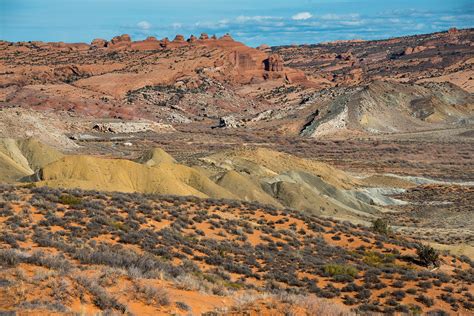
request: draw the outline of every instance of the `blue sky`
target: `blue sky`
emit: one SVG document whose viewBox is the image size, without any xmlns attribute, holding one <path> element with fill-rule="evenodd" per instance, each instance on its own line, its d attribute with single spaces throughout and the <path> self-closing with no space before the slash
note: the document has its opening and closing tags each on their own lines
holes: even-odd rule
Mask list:
<svg viewBox="0 0 474 316">
<path fill-rule="evenodd" d="M 118 34 L 127 33 L 135 40 L 142 39 L 148 36 L 171 37 L 178 33 L 187 36 L 204 32 L 220 35 L 230 32 L 234 38 L 254 47 L 263 43 L 273 45 L 298 44 L 350 39 L 379 39 L 410 34 L 429 33 L 448 29 L 453 26 L 460 28 L 474 27 L 474 0 L 402 0 L 396 1 L 376 0 L 186 0 L 0 0 L 0 39 L 11 41 L 41 40 L 46 41 L 89 42 L 96 37 L 108 39 Z"/>
</svg>

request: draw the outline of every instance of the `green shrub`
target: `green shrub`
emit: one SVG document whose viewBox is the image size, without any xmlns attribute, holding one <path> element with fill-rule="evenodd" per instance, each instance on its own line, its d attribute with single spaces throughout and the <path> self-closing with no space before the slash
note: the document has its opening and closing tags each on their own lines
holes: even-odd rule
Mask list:
<svg viewBox="0 0 474 316">
<path fill-rule="evenodd" d="M 61 195 L 59 198 L 59 202 L 66 205 L 77 205 L 81 203 L 82 201 L 81 199 L 70 195 Z"/>
<path fill-rule="evenodd" d="M 381 234 L 388 235 L 391 231 L 391 230 L 387 221 L 383 219 L 377 219 L 373 221 L 372 222 L 372 229 L 373 231 Z"/>
<path fill-rule="evenodd" d="M 418 259 L 423 265 L 428 266 L 430 265 L 439 266 L 439 252 L 430 246 L 420 244 L 417 248 L 417 253 Z"/>
<path fill-rule="evenodd" d="M 352 266 L 336 264 L 328 264 L 324 266 L 324 270 L 325 274 L 332 276 L 348 275 L 352 277 L 354 277 L 358 274 L 358 270 Z"/>
<path fill-rule="evenodd" d="M 376 252 L 371 251 L 367 251 L 369 252 L 366 252 L 363 258 L 363 262 L 370 266 L 377 267 L 385 266 L 393 264 L 395 260 L 395 255 L 391 254 L 384 254 Z"/>
</svg>

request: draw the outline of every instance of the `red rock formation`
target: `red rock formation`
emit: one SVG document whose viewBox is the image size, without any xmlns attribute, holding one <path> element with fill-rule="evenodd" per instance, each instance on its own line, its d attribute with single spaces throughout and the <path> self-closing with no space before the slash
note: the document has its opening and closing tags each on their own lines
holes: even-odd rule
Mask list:
<svg viewBox="0 0 474 316">
<path fill-rule="evenodd" d="M 161 45 L 162 47 L 166 47 L 168 46 L 170 42 L 168 38 L 169 37 L 165 37 L 165 38 L 161 40 Z"/>
<path fill-rule="evenodd" d="M 259 46 L 258 45 L 257 49 L 264 52 L 268 52 L 272 50 L 271 49 L 269 45 L 263 44 Z"/>
<path fill-rule="evenodd" d="M 195 43 L 197 40 L 197 38 L 193 35 L 192 34 L 188 40 L 186 41 L 190 43 Z"/>
<path fill-rule="evenodd" d="M 268 59 L 264 61 L 265 66 L 265 70 L 275 72 L 283 71 L 284 66 L 284 62 L 281 56 L 277 54 L 271 54 L 268 58 Z"/>
<path fill-rule="evenodd" d="M 127 43 L 131 42 L 131 38 L 128 34 L 124 34 L 122 35 L 114 37 L 111 41 L 110 41 L 113 45 L 121 43 Z"/>
<path fill-rule="evenodd" d="M 217 40 L 217 36 L 215 35 L 216 34 L 212 35 L 211 39 L 213 40 Z"/>
<path fill-rule="evenodd" d="M 158 41 L 156 37 L 152 36 L 150 36 L 146 38 L 145 41 L 151 41 L 155 42 Z"/>
<path fill-rule="evenodd" d="M 107 47 L 108 42 L 106 40 L 102 39 L 95 39 L 91 42 L 91 46 L 94 48 L 103 48 Z"/>
<path fill-rule="evenodd" d="M 219 40 L 228 41 L 234 41 L 230 34 L 228 33 L 227 33 L 220 38 L 219 39 Z"/>
<path fill-rule="evenodd" d="M 448 34 L 452 34 L 450 35 L 457 34 L 459 32 L 457 28 L 455 27 L 453 27 L 448 30 Z"/>
<path fill-rule="evenodd" d="M 416 46 L 415 48 L 409 47 L 406 48 L 404 52 L 404 55 L 409 55 L 421 52 L 427 49 L 427 47 L 423 46 Z"/>
<path fill-rule="evenodd" d="M 208 40 L 209 38 L 208 34 L 204 33 L 201 33 L 200 38 L 198 39 L 203 40 Z"/>
<path fill-rule="evenodd" d="M 173 41 L 175 43 L 184 43 L 185 41 L 184 36 L 179 34 L 177 35 L 176 36 Z"/>
</svg>

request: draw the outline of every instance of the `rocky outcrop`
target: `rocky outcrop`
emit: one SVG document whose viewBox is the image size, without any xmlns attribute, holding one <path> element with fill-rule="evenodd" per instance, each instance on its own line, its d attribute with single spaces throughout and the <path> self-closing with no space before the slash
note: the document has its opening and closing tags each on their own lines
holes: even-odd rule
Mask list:
<svg viewBox="0 0 474 316">
<path fill-rule="evenodd" d="M 113 40 L 109 41 L 114 45 L 121 43 L 127 43 L 131 42 L 131 37 L 127 34 L 122 34 L 124 35 L 117 36 L 111 39 Z"/>
<path fill-rule="evenodd" d="M 243 123 L 239 121 L 233 116 L 225 116 L 220 118 L 218 127 L 223 128 L 235 128 L 243 126 Z"/>
<path fill-rule="evenodd" d="M 151 131 L 161 131 L 159 132 L 168 131 L 173 131 L 174 129 L 171 125 L 167 124 L 152 122 L 111 122 L 107 123 L 98 123 L 93 126 L 92 129 L 99 132 L 106 133 L 135 133 Z"/>
<path fill-rule="evenodd" d="M 455 27 L 453 27 L 448 30 L 448 34 L 454 35 L 459 33 L 459 30 Z"/>
<path fill-rule="evenodd" d="M 427 49 L 427 47 L 423 46 L 417 46 L 413 48 L 411 47 L 407 47 L 404 52 L 404 55 L 409 55 L 421 52 Z"/>
<path fill-rule="evenodd" d="M 175 43 L 184 43 L 186 42 L 184 36 L 179 34 L 177 35 L 176 35 L 173 41 Z"/>
<path fill-rule="evenodd" d="M 271 54 L 268 58 L 268 59 L 264 61 L 266 71 L 278 72 L 283 71 L 284 67 L 284 62 L 281 56 L 277 54 Z"/>
<path fill-rule="evenodd" d="M 219 39 L 219 40 L 228 41 L 234 41 L 234 40 L 229 33 L 228 33 L 224 35 L 220 38 Z"/>
<path fill-rule="evenodd" d="M 99 39 L 94 39 L 91 43 L 91 47 L 96 48 L 103 48 L 107 47 L 108 42 L 106 40 L 97 38 Z"/>
<path fill-rule="evenodd" d="M 206 33 L 201 33 L 200 38 L 198 39 L 203 40 L 208 40 L 209 38 L 208 34 Z"/>
<path fill-rule="evenodd" d="M 121 49 L 123 48 L 130 47 L 131 43 L 131 37 L 127 34 L 122 34 L 124 35 L 117 36 L 111 39 L 111 40 L 108 46 L 109 47 L 117 49 Z"/>
<path fill-rule="evenodd" d="M 191 35 L 189 39 L 186 41 L 189 43 L 194 43 L 198 40 L 197 39 L 194 35 Z"/>
</svg>

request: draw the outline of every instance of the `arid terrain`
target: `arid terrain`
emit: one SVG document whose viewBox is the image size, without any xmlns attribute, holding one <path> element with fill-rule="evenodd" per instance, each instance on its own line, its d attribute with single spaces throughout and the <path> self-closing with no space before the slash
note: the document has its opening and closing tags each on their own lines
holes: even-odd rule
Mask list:
<svg viewBox="0 0 474 316">
<path fill-rule="evenodd" d="M 99 313 L 145 315 L 354 315 L 387 314 L 472 315 L 474 311 L 474 218 L 473 214 L 474 158 L 474 29 L 451 29 L 445 32 L 374 41 L 344 41 L 310 45 L 252 48 L 233 40 L 230 35 L 197 37 L 135 41 L 125 34 L 109 40 L 97 39 L 90 43 L 0 42 L 0 313 L 94 315 Z"/>
</svg>

